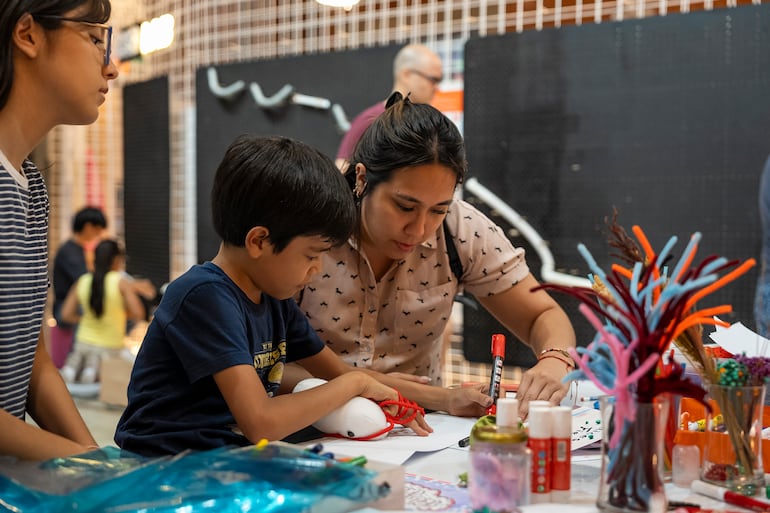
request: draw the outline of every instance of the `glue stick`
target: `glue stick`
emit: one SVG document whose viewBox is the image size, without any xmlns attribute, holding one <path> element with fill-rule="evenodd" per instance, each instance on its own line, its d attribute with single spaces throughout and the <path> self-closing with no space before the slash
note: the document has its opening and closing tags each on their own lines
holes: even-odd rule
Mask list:
<svg viewBox="0 0 770 513">
<path fill-rule="evenodd" d="M 530 400 L 528 403 L 529 409 L 535 408 L 538 407 L 547 407 L 545 408 L 552 406 L 550 402 L 545 400 Z"/>
<path fill-rule="evenodd" d="M 501 427 L 518 429 L 520 426 L 518 410 L 519 408 L 519 401 L 515 398 L 506 397 L 497 399 L 497 410 L 495 422 L 497 426 Z"/>
<path fill-rule="evenodd" d="M 536 406 L 530 408 L 528 417 L 529 427 L 529 438 L 528 442 L 532 455 L 531 492 L 530 499 L 532 503 L 551 502 L 551 482 L 552 450 L 551 446 L 552 430 L 552 424 L 551 407 Z"/>
<path fill-rule="evenodd" d="M 552 494 L 551 498 L 553 502 L 568 503 L 570 498 L 571 478 L 571 448 L 572 426 L 572 408 L 568 406 L 556 406 L 551 411 L 553 425 L 552 442 L 551 486 Z"/>
</svg>

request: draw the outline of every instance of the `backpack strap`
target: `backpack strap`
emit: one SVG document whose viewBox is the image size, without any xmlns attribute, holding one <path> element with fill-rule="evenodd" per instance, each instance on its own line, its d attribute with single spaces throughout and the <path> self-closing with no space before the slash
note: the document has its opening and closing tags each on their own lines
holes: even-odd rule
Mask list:
<svg viewBox="0 0 770 513">
<path fill-rule="evenodd" d="M 460 259 L 451 233 L 449 230 L 446 217 L 443 222 L 443 231 L 447 248 L 449 259 L 450 267 L 456 279 L 460 282 L 463 271 L 462 263 Z"/>
<path fill-rule="evenodd" d="M 460 284 L 463 271 L 463 266 L 461 261 L 452 235 L 449 229 L 445 218 L 443 222 L 443 231 L 446 243 L 450 266 L 453 274 Z M 463 294 L 459 294 L 454 297 L 454 300 L 477 311 L 478 309 L 478 305 L 472 297 Z"/>
</svg>

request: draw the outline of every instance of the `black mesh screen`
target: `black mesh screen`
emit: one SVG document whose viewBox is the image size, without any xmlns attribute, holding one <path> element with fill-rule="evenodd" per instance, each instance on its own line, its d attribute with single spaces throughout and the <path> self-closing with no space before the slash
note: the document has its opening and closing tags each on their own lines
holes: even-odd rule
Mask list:
<svg viewBox="0 0 770 513">
<path fill-rule="evenodd" d="M 215 67 L 219 83 L 223 86 L 231 85 L 242 79 L 247 87 L 229 100 L 218 98 L 209 90 L 208 67 L 198 69 L 196 91 L 197 119 L 197 212 L 198 260 L 201 262 L 213 258 L 220 244 L 213 228 L 210 210 L 210 191 L 216 169 L 230 143 L 239 135 L 246 133 L 258 135 L 281 135 L 298 139 L 315 147 L 334 159 L 343 134 L 339 129 L 331 109 L 320 109 L 298 104 L 282 103 L 274 108 L 261 108 L 255 102 L 249 88 L 250 84 L 256 83 L 266 98 L 280 97 L 281 90 L 287 86 L 293 87 L 296 93 L 324 99 L 341 107 L 348 120 L 352 120 L 359 112 L 379 101 L 384 101 L 391 90 L 393 81 L 392 62 L 400 45 L 227 64 Z"/>
<path fill-rule="evenodd" d="M 169 256 L 170 229 L 169 224 L 169 172 L 170 168 L 169 153 L 169 90 L 167 77 L 162 77 L 145 82 L 128 85 L 124 88 L 124 202 L 126 247 L 128 254 L 127 271 L 133 275 L 147 277 L 158 287 L 169 280 L 170 269 Z"/>
<path fill-rule="evenodd" d="M 583 241 L 604 269 L 610 262 L 604 220 L 617 207 L 621 226 L 641 225 L 658 251 L 673 234 L 680 238 L 674 252 L 677 259 L 694 231 L 704 233 L 696 261 L 714 253 L 736 260 L 759 256 L 760 237 L 757 201 L 759 175 L 770 148 L 770 52 L 770 4 L 687 14 L 535 31 L 468 40 L 465 50 L 465 134 L 471 174 L 512 206 L 547 240 L 559 270 L 585 276 L 589 270 L 575 248 Z M 752 306 L 757 274 L 756 269 L 705 300 L 709 304 L 733 304 L 734 314 L 725 319 L 753 326 Z M 498 327 L 487 314 L 466 311 L 465 340 L 485 343 L 465 345 L 468 359 L 489 362 L 488 338 Z M 555 294 L 574 321 L 581 346 L 591 341 L 593 332 L 572 301 Z M 540 264 L 531 250 L 527 258 L 538 280 Z M 527 245 L 513 235 L 515 244 Z M 519 362 L 531 365 L 531 358 Z"/>
</svg>

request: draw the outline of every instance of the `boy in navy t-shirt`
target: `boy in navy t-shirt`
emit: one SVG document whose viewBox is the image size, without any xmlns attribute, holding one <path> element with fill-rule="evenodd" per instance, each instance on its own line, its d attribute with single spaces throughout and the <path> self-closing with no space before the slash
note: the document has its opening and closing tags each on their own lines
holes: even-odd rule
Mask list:
<svg viewBox="0 0 770 513">
<path fill-rule="evenodd" d="M 341 175 L 329 158 L 303 143 L 286 138 L 241 136 L 230 146 L 216 173 L 211 197 L 214 228 L 222 241 L 214 260 L 193 267 L 168 286 L 139 351 L 128 388 L 128 405 L 118 424 L 115 441 L 121 448 L 148 456 L 174 454 L 187 449 L 204 450 L 227 445 L 249 445 L 264 439 L 280 439 L 317 421 L 357 395 L 377 401 L 398 399 L 398 392 L 377 379 L 394 384 L 400 381 L 348 366 L 321 342 L 292 298 L 320 271 L 321 255 L 350 236 L 356 219 L 355 202 Z M 285 363 L 296 362 L 314 376 L 329 380 L 327 384 L 299 393 L 279 395 Z M 432 431 L 420 414 L 408 426 L 421 436 Z M 403 389 L 411 391 L 420 385 L 403 381 Z"/>
</svg>

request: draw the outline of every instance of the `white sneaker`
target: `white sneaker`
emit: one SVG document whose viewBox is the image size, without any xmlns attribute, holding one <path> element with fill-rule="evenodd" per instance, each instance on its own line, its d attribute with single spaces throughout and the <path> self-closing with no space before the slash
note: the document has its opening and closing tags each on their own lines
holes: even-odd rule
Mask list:
<svg viewBox="0 0 770 513">
<path fill-rule="evenodd" d="M 93 367 L 85 367 L 82 371 L 80 377 L 80 383 L 87 384 L 91 384 L 96 381 L 97 373 L 97 369 Z"/>
<path fill-rule="evenodd" d="M 65 366 L 59 371 L 65 383 L 74 383 L 76 375 L 76 371 L 73 367 L 69 366 Z"/>
</svg>

